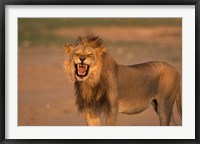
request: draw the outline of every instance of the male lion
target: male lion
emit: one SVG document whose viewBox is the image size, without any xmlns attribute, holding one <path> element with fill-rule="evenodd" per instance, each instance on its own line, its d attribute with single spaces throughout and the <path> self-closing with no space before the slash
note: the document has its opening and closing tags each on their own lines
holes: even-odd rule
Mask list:
<svg viewBox="0 0 200 144">
<path fill-rule="evenodd" d="M 143 111 L 152 105 L 159 117 L 160 123 L 161 126 L 176 125 L 173 116 L 173 106 L 176 100 L 178 111 L 181 118 L 182 116 L 181 96 L 180 83 L 180 77 L 177 71 L 173 67 L 166 63 L 162 62 L 150 62 L 128 66 L 120 65 L 107 53 L 105 48 L 102 43 L 101 39 L 97 36 L 89 35 L 88 36 L 79 38 L 75 47 L 69 44 L 65 44 L 65 51 L 68 57 L 65 62 L 64 67 L 66 72 L 67 78 L 72 80 L 74 83 L 76 94 L 76 104 L 78 107 L 79 112 L 83 113 L 86 119 L 87 125 L 102 125 L 101 113 L 105 115 L 106 121 L 106 125 L 115 125 L 118 112 L 129 114 L 135 114 Z"/>
</svg>

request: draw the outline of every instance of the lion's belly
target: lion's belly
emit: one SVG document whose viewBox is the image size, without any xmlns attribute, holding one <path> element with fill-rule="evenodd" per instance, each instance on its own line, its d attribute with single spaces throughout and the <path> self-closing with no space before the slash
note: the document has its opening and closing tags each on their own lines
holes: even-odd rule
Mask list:
<svg viewBox="0 0 200 144">
<path fill-rule="evenodd" d="M 119 112 L 130 114 L 138 113 L 148 108 L 152 101 L 155 97 L 157 89 L 156 84 L 155 77 L 151 77 L 150 72 L 146 71 L 145 73 L 142 71 L 137 70 L 133 68 L 122 66 L 119 67 L 118 84 L 118 98 Z"/>
<path fill-rule="evenodd" d="M 150 100 L 146 101 L 140 101 L 142 102 L 138 101 L 133 102 L 129 101 L 130 102 L 124 101 L 120 101 L 118 102 L 118 106 L 119 110 L 118 110 L 120 113 L 133 114 L 139 113 L 143 111 L 149 107 L 151 103 L 150 104 Z"/>
<path fill-rule="evenodd" d="M 132 87 L 127 87 L 123 92 L 119 92 L 118 100 L 118 104 L 119 112 L 124 113 L 131 114 L 138 113 L 143 111 L 150 106 L 152 101 L 155 97 L 155 96 L 152 92 L 147 89 L 143 91 L 138 90 L 134 89 L 130 88 Z"/>
</svg>

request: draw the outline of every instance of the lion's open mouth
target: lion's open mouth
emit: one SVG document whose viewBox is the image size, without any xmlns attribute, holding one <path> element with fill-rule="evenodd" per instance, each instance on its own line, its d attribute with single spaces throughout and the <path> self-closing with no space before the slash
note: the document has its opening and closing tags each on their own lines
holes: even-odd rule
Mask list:
<svg viewBox="0 0 200 144">
<path fill-rule="evenodd" d="M 82 64 L 77 64 L 75 65 L 76 71 L 77 76 L 78 76 L 82 77 L 87 76 L 89 68 L 89 65 L 81 63 Z"/>
</svg>

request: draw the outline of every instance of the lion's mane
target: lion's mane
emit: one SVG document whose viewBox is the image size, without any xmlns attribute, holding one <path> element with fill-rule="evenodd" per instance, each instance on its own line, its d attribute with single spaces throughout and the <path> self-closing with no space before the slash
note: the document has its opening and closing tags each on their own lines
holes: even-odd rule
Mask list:
<svg viewBox="0 0 200 144">
<path fill-rule="evenodd" d="M 73 53 L 72 51 L 69 55 L 69 56 L 65 62 L 64 66 L 67 76 L 67 78 L 72 80 L 74 83 L 76 98 L 76 104 L 78 107 L 79 112 L 83 112 L 89 110 L 94 110 L 95 114 L 99 114 L 102 112 L 109 114 L 111 109 L 110 107 L 110 103 L 107 94 L 107 90 L 110 85 L 112 84 L 108 84 L 113 82 L 107 82 L 107 77 L 111 74 L 115 75 L 113 74 L 115 73 L 108 73 L 107 69 L 112 67 L 113 71 L 116 71 L 115 67 L 116 63 L 105 51 L 105 50 L 102 40 L 97 36 L 91 35 L 90 35 L 86 37 L 79 37 L 77 42 L 76 45 L 82 45 L 87 46 L 85 45 L 92 47 L 95 51 L 97 56 L 95 60 L 96 60 L 96 64 L 91 68 L 96 69 L 91 73 L 89 73 L 87 80 L 83 81 L 77 81 L 75 77 L 75 74 L 74 65 L 72 61 Z"/>
</svg>

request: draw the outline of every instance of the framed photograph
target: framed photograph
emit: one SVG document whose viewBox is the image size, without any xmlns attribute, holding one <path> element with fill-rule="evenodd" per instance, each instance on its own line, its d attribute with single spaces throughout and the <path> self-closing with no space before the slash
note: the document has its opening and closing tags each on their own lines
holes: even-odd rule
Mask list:
<svg viewBox="0 0 200 144">
<path fill-rule="evenodd" d="M 199 0 L 161 1 L 118 1 L 114 2 L 108 1 L 58 1 L 46 0 L 38 2 L 32 1 L 11 0 L 1 2 L 1 52 L 2 59 L 1 68 L 2 93 L 1 98 L 1 143 L 32 143 L 36 142 L 45 143 L 161 143 L 199 143 L 199 94 L 198 90 L 199 54 L 199 18 L 200 4 Z"/>
</svg>

